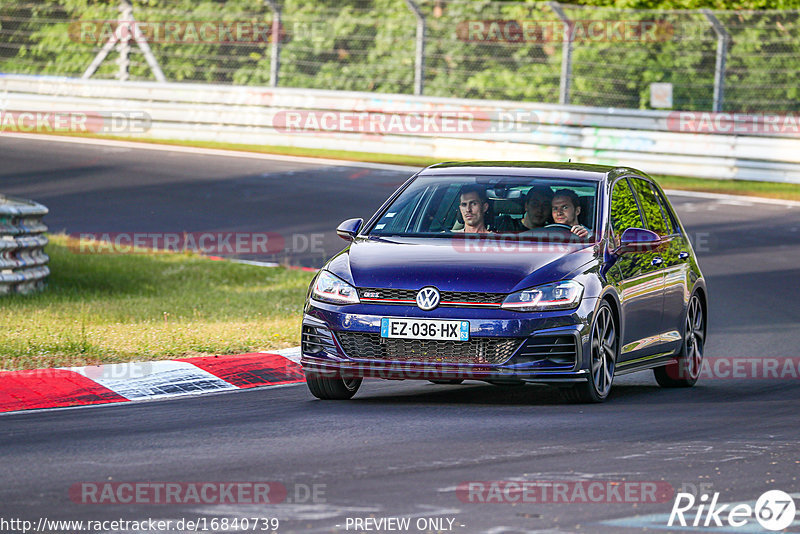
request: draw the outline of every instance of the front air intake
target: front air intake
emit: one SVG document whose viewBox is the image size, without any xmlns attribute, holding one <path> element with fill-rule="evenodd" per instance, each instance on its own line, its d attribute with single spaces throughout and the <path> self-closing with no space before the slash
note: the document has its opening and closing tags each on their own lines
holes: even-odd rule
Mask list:
<svg viewBox="0 0 800 534">
<path fill-rule="evenodd" d="M 334 353 L 336 351 L 331 332 L 327 328 L 307 325 L 303 325 L 301 337 L 301 348 L 303 353 L 310 354 L 317 354 L 327 350 Z"/>
<path fill-rule="evenodd" d="M 575 366 L 577 355 L 576 338 L 572 335 L 560 335 L 556 336 L 537 336 L 529 338 L 516 355 L 515 363 L 524 363 L 539 362 L 543 367 L 566 368 L 571 368 Z"/>
<path fill-rule="evenodd" d="M 349 358 L 358 359 L 397 361 L 407 362 L 494 365 L 505 363 L 511 356 L 522 341 L 518 338 L 473 338 L 468 341 L 444 341 L 409 339 L 382 339 L 379 333 L 337 332 L 337 336 L 345 353 Z"/>
</svg>

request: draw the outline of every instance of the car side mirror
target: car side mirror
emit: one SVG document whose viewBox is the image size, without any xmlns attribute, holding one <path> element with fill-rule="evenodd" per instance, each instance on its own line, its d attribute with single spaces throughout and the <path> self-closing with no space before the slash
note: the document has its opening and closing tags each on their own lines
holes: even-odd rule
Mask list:
<svg viewBox="0 0 800 534">
<path fill-rule="evenodd" d="M 661 238 L 655 232 L 641 228 L 628 228 L 623 233 L 620 239 L 620 244 L 613 252 L 618 255 L 619 254 L 634 252 L 642 252 L 653 251 L 661 245 Z"/>
<path fill-rule="evenodd" d="M 337 228 L 336 232 L 338 236 L 347 241 L 352 242 L 360 229 L 364 219 L 358 218 L 354 218 L 343 221 Z"/>
</svg>

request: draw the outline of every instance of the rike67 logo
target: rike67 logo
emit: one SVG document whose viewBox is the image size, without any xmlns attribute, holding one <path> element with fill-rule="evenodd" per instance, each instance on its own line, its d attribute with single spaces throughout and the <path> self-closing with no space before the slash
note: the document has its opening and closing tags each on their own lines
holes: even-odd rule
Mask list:
<svg viewBox="0 0 800 534">
<path fill-rule="evenodd" d="M 733 504 L 729 503 L 719 504 L 720 492 L 715 492 L 711 497 L 704 493 L 698 499 L 691 493 L 677 493 L 667 525 L 671 527 L 716 527 L 737 528 L 744 527 L 749 532 L 754 532 L 753 518 L 764 529 L 771 531 L 782 531 L 794 522 L 796 511 L 795 503 L 792 496 L 780 490 L 771 490 L 762 494 L 753 505 L 746 503 Z"/>
</svg>

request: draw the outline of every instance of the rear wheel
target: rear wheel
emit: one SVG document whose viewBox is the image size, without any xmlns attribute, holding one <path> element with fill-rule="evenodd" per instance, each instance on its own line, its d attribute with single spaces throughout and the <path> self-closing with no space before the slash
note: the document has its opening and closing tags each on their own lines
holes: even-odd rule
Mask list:
<svg viewBox="0 0 800 534">
<path fill-rule="evenodd" d="M 618 330 L 615 318 L 610 306 L 607 302 L 603 301 L 596 314 L 591 329 L 590 361 L 589 376 L 587 380 L 570 388 L 562 390 L 563 395 L 570 401 L 585 403 L 596 403 L 603 402 L 607 397 L 611 389 L 618 352 Z"/>
<path fill-rule="evenodd" d="M 306 383 L 311 393 L 316 397 L 323 400 L 346 400 L 352 398 L 359 388 L 362 382 L 362 378 L 358 377 L 344 377 L 340 376 L 328 377 L 312 372 L 306 372 Z"/>
<path fill-rule="evenodd" d="M 653 369 L 656 380 L 661 387 L 691 387 L 697 382 L 701 370 L 704 353 L 705 327 L 705 321 L 702 304 L 696 293 L 690 300 L 686 315 L 684 336 L 682 343 L 681 352 L 676 360 L 665 366 Z"/>
</svg>

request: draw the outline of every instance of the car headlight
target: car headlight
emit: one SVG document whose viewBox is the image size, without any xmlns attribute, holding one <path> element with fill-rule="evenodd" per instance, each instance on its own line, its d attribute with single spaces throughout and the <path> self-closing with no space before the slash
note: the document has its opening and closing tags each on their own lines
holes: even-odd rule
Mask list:
<svg viewBox="0 0 800 534">
<path fill-rule="evenodd" d="M 317 300 L 324 302 L 338 304 L 358 304 L 360 301 L 356 289 L 352 286 L 329 272 L 322 270 L 316 280 L 312 292 L 312 297 Z"/>
<path fill-rule="evenodd" d="M 510 294 L 501 305 L 502 308 L 517 311 L 529 312 L 536 311 L 565 310 L 577 307 L 580 302 L 584 288 L 581 284 L 573 280 L 568 280 L 547 284 Z"/>
</svg>

